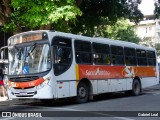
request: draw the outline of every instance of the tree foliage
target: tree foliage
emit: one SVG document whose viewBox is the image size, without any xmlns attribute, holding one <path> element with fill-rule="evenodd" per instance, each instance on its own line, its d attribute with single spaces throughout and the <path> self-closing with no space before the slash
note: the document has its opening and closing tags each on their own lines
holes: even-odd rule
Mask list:
<svg viewBox="0 0 160 120">
<path fill-rule="evenodd" d="M 84 13 L 82 17 L 81 15 L 81 18 L 90 17 L 108 17 L 108 21 L 114 22 L 118 19 L 122 17 L 127 18 L 136 22 L 139 22 L 140 18 L 141 20 L 143 16 L 142 14 L 138 8 L 138 4 L 142 3 L 141 2 L 141 0 L 76 0 L 80 2 L 79 3 L 78 5 L 81 11 Z"/>
<path fill-rule="evenodd" d="M 154 11 L 156 18 L 160 18 L 160 0 L 157 0 L 155 3 L 155 10 Z"/>
<path fill-rule="evenodd" d="M 131 25 L 127 20 L 121 19 L 117 21 L 115 25 L 110 25 L 106 26 L 106 28 L 104 32 L 104 36 L 107 37 L 112 38 L 110 39 L 114 39 L 126 41 L 137 43 L 141 40 L 140 39 L 136 34 L 134 30 L 134 26 Z"/>
<path fill-rule="evenodd" d="M 21 32 L 23 27 L 25 30 L 38 29 L 53 29 L 66 32 L 79 33 L 90 36 L 96 36 L 97 32 L 102 32 L 103 34 L 103 31 L 99 30 L 99 28 L 103 28 L 107 25 L 114 25 L 120 18 L 124 18 L 129 19 L 137 23 L 138 21 L 142 19 L 143 15 L 142 14 L 138 9 L 138 4 L 140 4 L 141 0 L 0 0 L 0 21 L 4 27 L 3 31 L 4 30 L 8 31 L 9 30 L 17 32 Z"/>
<path fill-rule="evenodd" d="M 17 31 L 18 30 L 23 26 L 30 29 L 46 29 L 46 28 L 50 29 L 51 24 L 55 24 L 59 22 L 60 21 L 64 21 L 67 25 L 67 22 L 75 22 L 77 16 L 81 15 L 82 13 L 78 7 L 77 8 L 75 0 L 51 0 L 16 0 L 8 1 L 7 5 L 3 4 L 6 2 L 3 0 L 2 3 L 1 8 L 0 10 L 3 16 L 1 19 L 4 21 L 3 24 L 4 25 L 6 30 L 13 30 Z M 7 15 L 4 14 L 6 9 L 6 8 L 10 9 L 11 13 L 10 11 Z M 60 25 L 58 24 L 57 24 L 58 26 Z"/>
<path fill-rule="evenodd" d="M 71 31 L 75 33 L 80 31 L 85 35 L 87 35 L 92 36 L 94 32 L 94 27 L 98 25 L 102 25 L 101 26 L 108 24 L 106 25 L 110 25 L 116 23 L 117 20 L 121 18 L 125 18 L 137 23 L 143 18 L 143 15 L 138 8 L 138 4 L 142 3 L 141 2 L 141 0 L 76 0 L 79 1 L 79 5 L 78 3 L 80 9 L 83 13 L 83 15 L 79 17 L 78 16 L 78 20 L 75 25 L 76 26 L 72 26 L 73 30 Z"/>
</svg>

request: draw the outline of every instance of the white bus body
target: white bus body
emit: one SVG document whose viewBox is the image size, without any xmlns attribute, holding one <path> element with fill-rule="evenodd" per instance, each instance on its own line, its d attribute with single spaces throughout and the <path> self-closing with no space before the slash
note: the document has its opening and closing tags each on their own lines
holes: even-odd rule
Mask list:
<svg viewBox="0 0 160 120">
<path fill-rule="evenodd" d="M 159 78 L 158 66 L 156 60 L 155 49 L 142 46 L 138 45 L 134 43 L 115 40 L 111 40 L 106 38 L 93 38 L 54 31 L 49 31 L 43 30 L 41 31 L 32 31 L 19 34 L 13 36 L 9 38 L 8 43 L 9 69 L 7 85 L 8 89 L 8 94 L 9 98 L 14 99 L 55 99 L 71 97 L 76 97 L 77 102 L 81 103 L 85 102 L 89 99 L 92 99 L 94 95 L 111 92 L 124 91 L 130 92 L 134 95 L 139 95 L 142 89 L 159 83 Z M 129 58 L 130 63 L 126 63 Z M 82 58 L 82 62 L 80 62 Z"/>
</svg>

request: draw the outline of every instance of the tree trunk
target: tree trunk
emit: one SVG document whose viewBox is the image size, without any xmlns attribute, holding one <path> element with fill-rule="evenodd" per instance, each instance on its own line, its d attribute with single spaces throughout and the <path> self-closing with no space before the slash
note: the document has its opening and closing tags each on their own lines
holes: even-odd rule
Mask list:
<svg viewBox="0 0 160 120">
<path fill-rule="evenodd" d="M 51 24 L 47 25 L 40 26 L 40 30 L 51 30 Z"/>
<path fill-rule="evenodd" d="M 78 7 L 80 6 L 83 1 L 84 0 L 76 0 L 76 3 Z"/>
</svg>

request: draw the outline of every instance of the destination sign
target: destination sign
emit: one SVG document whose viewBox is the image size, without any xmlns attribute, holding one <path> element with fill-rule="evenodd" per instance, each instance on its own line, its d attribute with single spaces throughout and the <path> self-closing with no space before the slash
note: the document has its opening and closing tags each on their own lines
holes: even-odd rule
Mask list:
<svg viewBox="0 0 160 120">
<path fill-rule="evenodd" d="M 23 43 L 34 41 L 42 40 L 44 36 L 46 38 L 47 37 L 47 33 L 27 33 L 29 34 L 25 34 L 14 36 L 8 40 L 8 45 L 11 45 Z"/>
</svg>

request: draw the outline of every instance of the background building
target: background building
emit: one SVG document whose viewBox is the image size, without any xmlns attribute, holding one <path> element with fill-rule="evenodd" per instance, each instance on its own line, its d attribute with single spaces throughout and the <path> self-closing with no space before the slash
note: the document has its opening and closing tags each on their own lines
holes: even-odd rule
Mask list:
<svg viewBox="0 0 160 120">
<path fill-rule="evenodd" d="M 138 36 L 138 38 L 139 36 L 141 40 L 139 44 L 150 47 L 155 47 L 157 49 L 158 59 L 160 63 L 160 19 L 155 19 L 155 16 L 153 15 L 145 15 L 145 16 L 144 20 L 143 20 L 136 25 L 135 26 L 135 31 Z"/>
<path fill-rule="evenodd" d="M 143 45 L 153 47 L 155 47 L 157 43 L 159 43 L 160 38 L 160 34 L 158 34 L 158 28 L 160 28 L 160 23 L 159 25 L 160 20 L 155 19 L 155 16 L 153 15 L 146 15 L 143 21 L 139 22 L 135 27 L 135 31 L 137 34 L 141 39 L 141 40 L 140 44 Z M 160 32 L 160 29 L 159 30 Z"/>
</svg>

